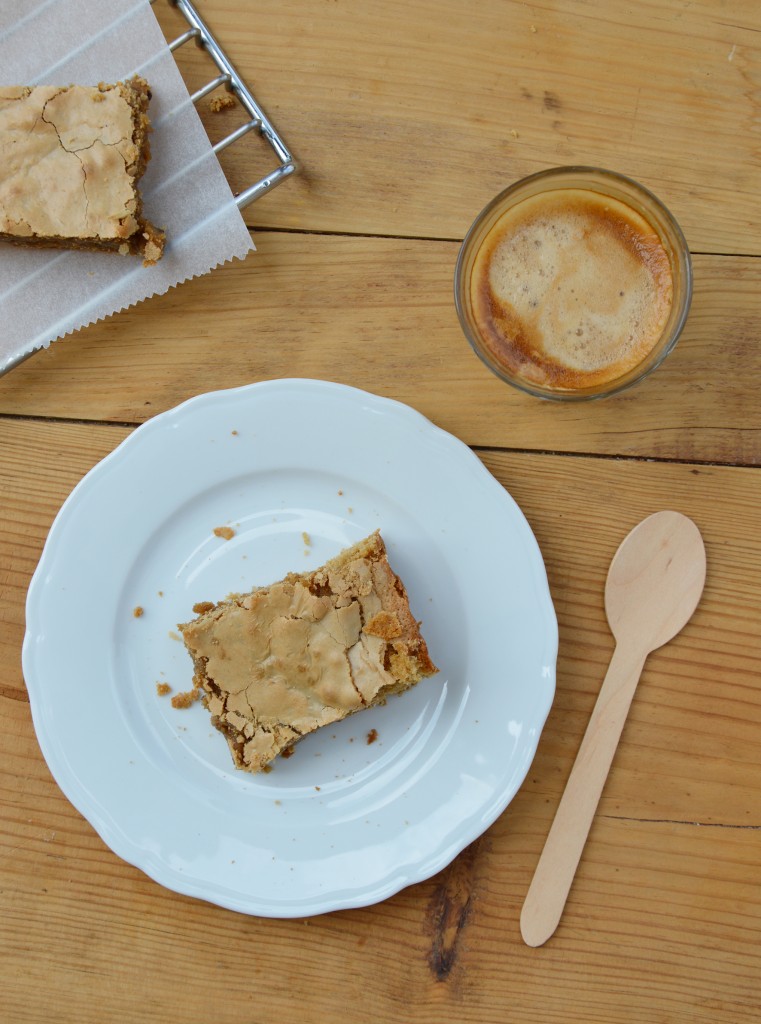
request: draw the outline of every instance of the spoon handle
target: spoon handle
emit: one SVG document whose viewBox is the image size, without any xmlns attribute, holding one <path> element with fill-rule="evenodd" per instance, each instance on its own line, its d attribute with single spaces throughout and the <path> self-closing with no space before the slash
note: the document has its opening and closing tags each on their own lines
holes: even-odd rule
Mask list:
<svg viewBox="0 0 761 1024">
<path fill-rule="evenodd" d="M 520 921 L 522 936 L 529 946 L 539 946 L 549 939 L 558 925 L 599 801 L 647 654 L 620 642 L 615 649 L 597 700 L 524 903 Z"/>
</svg>

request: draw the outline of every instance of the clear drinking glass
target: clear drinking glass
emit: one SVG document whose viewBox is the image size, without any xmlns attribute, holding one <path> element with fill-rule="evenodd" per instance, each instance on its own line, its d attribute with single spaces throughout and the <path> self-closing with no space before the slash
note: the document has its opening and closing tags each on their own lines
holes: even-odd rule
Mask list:
<svg viewBox="0 0 761 1024">
<path fill-rule="evenodd" d="M 686 321 L 692 294 L 692 274 L 689 250 L 681 229 L 667 208 L 645 187 L 618 173 L 593 167 L 573 166 L 546 170 L 520 180 L 494 198 L 477 217 L 462 243 L 455 270 L 455 304 L 464 333 L 476 353 L 498 377 L 527 393 L 552 400 L 570 401 L 597 398 L 614 394 L 637 383 L 657 367 L 674 347 Z M 598 203 L 598 197 L 609 197 L 638 214 L 656 234 L 668 258 L 672 284 L 672 293 L 670 309 L 655 342 L 636 364 L 627 367 L 621 374 L 603 382 L 570 384 L 566 381 L 559 386 L 551 381 L 532 378 L 530 359 L 523 352 L 524 367 L 511 365 L 490 340 L 489 333 L 475 314 L 473 297 L 475 264 L 479 253 L 495 225 L 513 208 L 529 199 L 539 204 L 551 197 L 553 203 L 561 202 L 560 190 L 575 190 L 593 194 L 593 201 Z"/>
</svg>

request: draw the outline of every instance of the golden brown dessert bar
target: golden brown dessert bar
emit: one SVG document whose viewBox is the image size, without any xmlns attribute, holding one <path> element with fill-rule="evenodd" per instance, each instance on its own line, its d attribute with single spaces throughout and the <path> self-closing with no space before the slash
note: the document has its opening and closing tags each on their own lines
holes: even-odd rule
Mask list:
<svg viewBox="0 0 761 1024">
<path fill-rule="evenodd" d="M 377 531 L 311 573 L 290 574 L 281 581 L 243 595 L 233 595 L 179 628 L 195 665 L 194 686 L 203 690 L 203 702 L 212 714 L 212 723 L 225 734 L 236 766 L 253 773 L 265 769 L 274 758 L 310 732 L 363 709 L 383 703 L 388 695 L 402 692 L 437 671 L 410 608 L 404 584 L 390 567 L 381 535 Z"/>
<path fill-rule="evenodd" d="M 148 104 L 151 96 L 148 84 L 138 76 L 127 81 L 94 87 L 0 86 L 0 240 L 27 245 L 108 251 L 141 255 L 147 266 L 162 258 L 165 234 L 144 219 L 138 184 L 150 157 Z"/>
</svg>

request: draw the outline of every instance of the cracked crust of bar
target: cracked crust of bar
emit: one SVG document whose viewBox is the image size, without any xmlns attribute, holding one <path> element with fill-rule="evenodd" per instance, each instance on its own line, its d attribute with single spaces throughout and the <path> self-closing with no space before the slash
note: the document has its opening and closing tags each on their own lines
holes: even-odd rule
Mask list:
<svg viewBox="0 0 761 1024">
<path fill-rule="evenodd" d="M 309 725 L 303 735 L 369 707 L 385 703 L 389 695 L 402 692 L 437 670 L 430 657 L 418 623 L 411 614 L 406 590 L 401 580 L 389 566 L 381 534 L 377 532 L 310 573 L 291 573 L 272 587 L 301 585 L 316 599 L 338 600 L 341 592 L 333 593 L 330 578 L 343 573 L 343 582 L 360 589 L 362 582 L 359 577 L 351 584 L 353 566 L 364 560 L 383 569 L 371 575 L 373 592 L 383 606 L 365 621 L 361 600 L 355 600 L 361 624 L 360 634 L 380 641 L 382 664 L 381 681 L 385 672 L 390 681 L 365 698 L 355 678 L 348 646 L 345 651 L 349 685 L 356 691 L 357 706 L 349 707 L 345 704 L 328 709 L 336 714 L 331 720 Z M 194 663 L 194 687 L 204 690 L 203 703 L 212 714 L 212 724 L 225 735 L 236 767 L 249 771 L 262 771 L 277 755 L 290 748 L 303 736 L 293 721 L 262 721 L 249 699 L 248 690 L 236 689 L 236 711 L 230 712 L 227 701 L 231 694 L 209 674 L 208 659 L 220 656 L 219 640 L 213 638 L 214 628 L 230 611 L 246 610 L 246 602 L 256 595 L 266 602 L 269 588 L 264 586 L 245 594 L 234 594 L 200 614 L 197 619 L 179 626 Z M 272 736 L 273 753 L 246 756 L 246 742 L 256 736 L 261 737 Z M 194 645 L 207 630 L 211 637 L 208 657 L 199 654 Z M 241 715 L 241 696 L 249 710 L 249 714 Z M 284 621 L 297 619 L 286 614 Z M 298 664 L 295 671 L 307 671 Z"/>
<path fill-rule="evenodd" d="M 148 83 L 139 76 L 112 85 L 101 82 L 93 93 L 95 102 L 107 91 L 116 90 L 131 110 L 133 130 L 132 140 L 137 150 L 137 160 L 133 165 L 125 166 L 125 172 L 129 176 L 135 205 L 134 214 L 137 228 L 128 238 L 76 237 L 0 232 L 0 241 L 25 246 L 138 255 L 143 257 L 143 266 L 152 266 L 161 259 L 165 245 L 165 233 L 144 218 L 142 199 L 138 185 L 150 159 L 149 135 L 152 130 L 148 110 L 151 93 Z M 18 96 L 13 100 L 27 99 L 33 91 L 33 87 L 20 87 Z M 63 87 L 46 101 L 43 111 L 52 100 L 66 92 L 69 87 Z M 86 173 L 83 180 L 83 190 L 86 183 Z M 85 203 L 89 202 L 85 189 Z M 76 151 L 65 150 L 76 156 Z M 48 122 L 57 131 L 53 122 Z"/>
</svg>

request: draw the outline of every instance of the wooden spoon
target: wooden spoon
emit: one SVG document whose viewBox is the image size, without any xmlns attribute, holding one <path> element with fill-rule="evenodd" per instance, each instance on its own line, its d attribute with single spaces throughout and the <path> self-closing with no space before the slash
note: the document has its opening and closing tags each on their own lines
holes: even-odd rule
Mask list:
<svg viewBox="0 0 761 1024">
<path fill-rule="evenodd" d="M 706 557 L 701 535 L 692 520 L 676 512 L 664 510 L 645 519 L 625 538 L 612 561 L 606 582 L 605 603 L 607 618 L 616 641 L 614 653 L 522 909 L 520 924 L 524 941 L 531 946 L 540 946 L 553 934 L 559 922 L 647 655 L 673 638 L 684 627 L 696 608 L 705 583 Z"/>
</svg>

